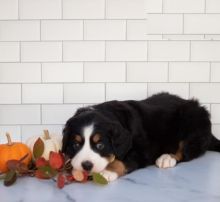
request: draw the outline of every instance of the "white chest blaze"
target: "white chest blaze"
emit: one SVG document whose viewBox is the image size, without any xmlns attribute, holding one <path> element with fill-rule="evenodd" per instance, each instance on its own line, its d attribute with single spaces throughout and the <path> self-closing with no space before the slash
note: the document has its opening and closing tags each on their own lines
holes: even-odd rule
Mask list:
<svg viewBox="0 0 220 202">
<path fill-rule="evenodd" d="M 90 171 L 95 172 L 99 172 L 103 170 L 104 170 L 108 163 L 107 159 L 103 157 L 101 157 L 101 155 L 96 152 L 92 150 L 91 146 L 91 142 L 90 140 L 94 130 L 94 125 L 92 124 L 83 128 L 84 144 L 80 150 L 73 158 L 71 162 L 72 165 L 74 169 L 79 170 L 83 170 L 82 166 L 82 162 L 86 161 L 90 161 L 93 165 L 93 169 Z"/>
</svg>

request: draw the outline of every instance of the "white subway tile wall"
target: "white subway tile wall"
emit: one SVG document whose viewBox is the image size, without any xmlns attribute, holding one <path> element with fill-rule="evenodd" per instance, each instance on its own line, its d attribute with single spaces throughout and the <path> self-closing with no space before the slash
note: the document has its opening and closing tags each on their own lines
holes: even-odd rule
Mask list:
<svg viewBox="0 0 220 202">
<path fill-rule="evenodd" d="M 209 110 L 212 116 L 213 132 L 220 139 L 220 0 L 215 0 L 0 0 L 0 143 L 7 141 L 4 135 L 6 131 L 10 132 L 14 140 L 25 141 L 29 136 L 41 134 L 43 129 L 48 129 L 53 133 L 62 134 L 63 123 L 80 107 L 110 100 L 143 99 L 155 93 L 166 91 L 179 95 L 185 98 L 197 98 Z"/>
</svg>

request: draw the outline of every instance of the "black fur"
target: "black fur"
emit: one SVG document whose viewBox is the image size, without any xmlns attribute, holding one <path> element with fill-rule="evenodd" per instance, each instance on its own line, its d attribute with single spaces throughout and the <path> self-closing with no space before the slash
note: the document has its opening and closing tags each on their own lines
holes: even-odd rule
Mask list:
<svg viewBox="0 0 220 202">
<path fill-rule="evenodd" d="M 112 153 L 126 165 L 128 172 L 150 165 L 155 163 L 156 159 L 162 154 L 171 153 L 175 154 L 181 141 L 184 141 L 183 156 L 183 161 L 188 161 L 200 156 L 208 150 L 220 151 L 220 141 L 212 136 L 210 118 L 209 114 L 205 108 L 199 105 L 198 101 L 194 100 L 186 100 L 174 95 L 166 93 L 161 93 L 140 101 L 111 101 L 78 110 L 74 116 L 68 120 L 63 132 L 63 152 L 73 157 L 75 153 L 73 151 L 70 136 L 81 131 L 73 131 L 94 121 L 96 130 L 101 131 L 101 134 L 107 138 L 106 144 L 110 144 L 108 152 L 102 156 Z"/>
</svg>

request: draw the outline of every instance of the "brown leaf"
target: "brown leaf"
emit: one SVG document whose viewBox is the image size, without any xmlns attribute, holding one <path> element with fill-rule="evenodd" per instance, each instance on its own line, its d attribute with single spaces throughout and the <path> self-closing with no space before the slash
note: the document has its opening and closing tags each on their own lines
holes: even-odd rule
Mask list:
<svg viewBox="0 0 220 202">
<path fill-rule="evenodd" d="M 24 163 L 20 162 L 22 163 L 19 163 L 17 167 L 17 171 L 21 174 L 24 174 L 28 172 L 28 166 Z"/>
<path fill-rule="evenodd" d="M 27 172 L 28 172 L 28 166 L 19 160 L 8 160 L 6 164 L 9 170 L 17 171 L 19 174 L 23 174 Z"/>
<path fill-rule="evenodd" d="M 61 189 L 64 187 L 65 183 L 65 176 L 62 174 L 60 172 L 57 178 L 57 187 Z"/>
<path fill-rule="evenodd" d="M 16 179 L 17 179 L 17 175 L 15 171 L 13 170 L 9 170 L 6 174 L 4 181 L 4 185 L 6 186 L 10 186 L 15 183 Z"/>
<path fill-rule="evenodd" d="M 8 160 L 6 163 L 8 169 L 11 170 L 17 170 L 18 164 L 19 164 L 19 160 Z"/>
<path fill-rule="evenodd" d="M 49 158 L 49 162 L 50 166 L 54 169 L 59 169 L 63 167 L 64 163 L 64 158 L 62 154 L 61 153 L 57 153 L 52 151 L 51 150 Z"/>
<path fill-rule="evenodd" d="M 44 143 L 41 138 L 38 138 L 34 145 L 33 150 L 33 154 L 35 159 L 36 159 L 42 156 L 42 155 L 44 151 Z"/>
</svg>

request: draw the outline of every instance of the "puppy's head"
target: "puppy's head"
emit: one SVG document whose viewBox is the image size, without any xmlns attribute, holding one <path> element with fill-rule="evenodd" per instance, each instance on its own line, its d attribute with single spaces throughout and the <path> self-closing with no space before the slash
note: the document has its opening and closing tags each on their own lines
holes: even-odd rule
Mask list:
<svg viewBox="0 0 220 202">
<path fill-rule="evenodd" d="M 114 122 L 102 115 L 102 113 L 92 109 L 83 108 L 83 109 L 78 110 L 74 116 L 68 120 L 63 131 L 63 142 L 62 151 L 72 159 L 71 163 L 74 169 L 80 170 L 84 170 L 94 172 L 99 172 L 105 169 L 108 164 L 113 160 L 114 156 L 121 161 L 131 147 L 131 138 L 128 131 L 123 128 L 120 123 Z"/>
</svg>

